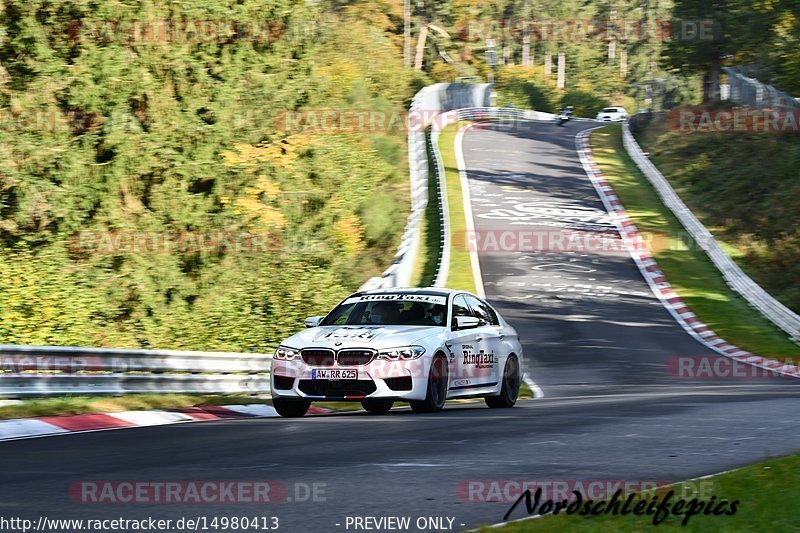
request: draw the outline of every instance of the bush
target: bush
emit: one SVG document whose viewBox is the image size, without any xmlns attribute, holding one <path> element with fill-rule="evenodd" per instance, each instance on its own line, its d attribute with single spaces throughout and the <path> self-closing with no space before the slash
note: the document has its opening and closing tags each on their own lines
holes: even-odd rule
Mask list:
<svg viewBox="0 0 800 533">
<path fill-rule="evenodd" d="M 546 112 L 557 112 L 557 98 L 553 91 L 546 86 L 542 79 L 538 77 L 535 69 L 523 67 L 506 67 L 498 71 L 496 79 L 496 88 L 498 95 L 497 105 L 501 107 L 511 106 L 523 109 L 531 109 Z"/>
<path fill-rule="evenodd" d="M 562 94 L 560 108 L 570 105 L 574 107 L 574 115 L 578 117 L 594 118 L 598 112 L 612 104 L 607 100 L 587 91 L 576 89 L 570 89 Z"/>
<path fill-rule="evenodd" d="M 0 335 L 8 343 L 264 351 L 301 326 L 302 317 L 321 313 L 391 261 L 408 207 L 404 131 L 375 134 L 370 131 L 288 131 L 284 111 L 342 109 L 399 111 L 423 78 L 404 68 L 394 26 L 378 26 L 357 10 L 329 10 L 329 4 L 278 0 L 188 0 L 170 3 L 132 2 L 113 3 L 9 0 L 0 7 L 3 65 L 0 107 L 27 110 L 40 117 L 57 117 L 55 127 L 0 128 Z M 199 20 L 271 20 L 283 31 L 270 42 L 241 39 L 142 45 L 112 34 L 94 40 L 91 23 L 103 20 Z M 250 233 L 267 237 L 270 247 L 245 253 L 229 249 L 139 251 L 71 249 L 70 240 L 75 234 L 134 230 L 156 235 Z M 78 39 L 70 33 L 69 21 L 89 21 Z"/>
</svg>

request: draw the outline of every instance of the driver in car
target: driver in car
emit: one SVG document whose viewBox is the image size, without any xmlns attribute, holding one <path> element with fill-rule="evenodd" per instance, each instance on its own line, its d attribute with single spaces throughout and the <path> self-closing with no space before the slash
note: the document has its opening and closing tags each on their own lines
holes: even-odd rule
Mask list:
<svg viewBox="0 0 800 533">
<path fill-rule="evenodd" d="M 370 323 L 378 325 L 389 325 L 398 324 L 399 316 L 399 310 L 396 303 L 385 301 L 374 303 L 370 312 Z"/>
</svg>

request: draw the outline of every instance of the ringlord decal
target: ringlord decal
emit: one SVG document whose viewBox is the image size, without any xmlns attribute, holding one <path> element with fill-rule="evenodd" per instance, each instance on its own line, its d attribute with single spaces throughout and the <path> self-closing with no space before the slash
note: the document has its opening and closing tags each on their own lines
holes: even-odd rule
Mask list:
<svg viewBox="0 0 800 533">
<path fill-rule="evenodd" d="M 344 301 L 344 305 L 355 303 L 370 301 L 407 301 L 433 303 L 433 304 L 444 305 L 446 304 L 446 296 L 430 295 L 402 294 L 377 294 L 375 295 L 363 295 L 349 298 Z"/>
</svg>

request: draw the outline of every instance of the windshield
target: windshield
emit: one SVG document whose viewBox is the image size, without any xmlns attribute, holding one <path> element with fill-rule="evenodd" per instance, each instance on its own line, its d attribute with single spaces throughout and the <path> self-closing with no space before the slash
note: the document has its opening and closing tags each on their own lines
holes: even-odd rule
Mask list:
<svg viewBox="0 0 800 533">
<path fill-rule="evenodd" d="M 607 113 L 614 113 L 619 111 L 617 110 L 619 109 L 611 107 L 613 108 L 606 108 L 602 110 L 602 112 Z"/>
<path fill-rule="evenodd" d="M 382 294 L 380 295 L 364 295 L 349 298 L 336 307 L 320 324 L 321 326 L 332 325 L 377 325 L 444 326 L 446 318 L 446 296 L 428 295 L 393 294 Z"/>
</svg>

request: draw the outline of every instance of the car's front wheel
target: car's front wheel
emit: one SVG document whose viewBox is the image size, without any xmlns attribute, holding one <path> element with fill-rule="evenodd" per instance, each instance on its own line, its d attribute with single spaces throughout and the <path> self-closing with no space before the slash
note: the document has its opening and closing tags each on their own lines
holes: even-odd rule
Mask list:
<svg viewBox="0 0 800 533">
<path fill-rule="evenodd" d="M 364 410 L 371 414 L 385 414 L 389 412 L 393 405 L 394 401 L 390 400 L 372 399 L 374 400 L 362 400 L 361 403 Z"/>
<path fill-rule="evenodd" d="M 513 407 L 518 399 L 521 379 L 518 360 L 515 355 L 510 355 L 506 362 L 501 390 L 499 396 L 489 396 L 485 397 L 485 401 L 488 407 L 493 408 L 506 408 Z"/>
<path fill-rule="evenodd" d="M 437 355 L 433 360 L 431 364 L 426 391 L 426 399 L 419 401 L 410 401 L 410 406 L 414 412 L 427 413 L 438 412 L 442 410 L 445 402 L 448 390 L 448 364 L 446 358 L 441 355 Z"/>
<path fill-rule="evenodd" d="M 310 407 L 311 403 L 309 400 L 284 398 L 272 398 L 272 404 L 278 414 L 283 417 L 302 417 L 307 413 Z"/>
</svg>

